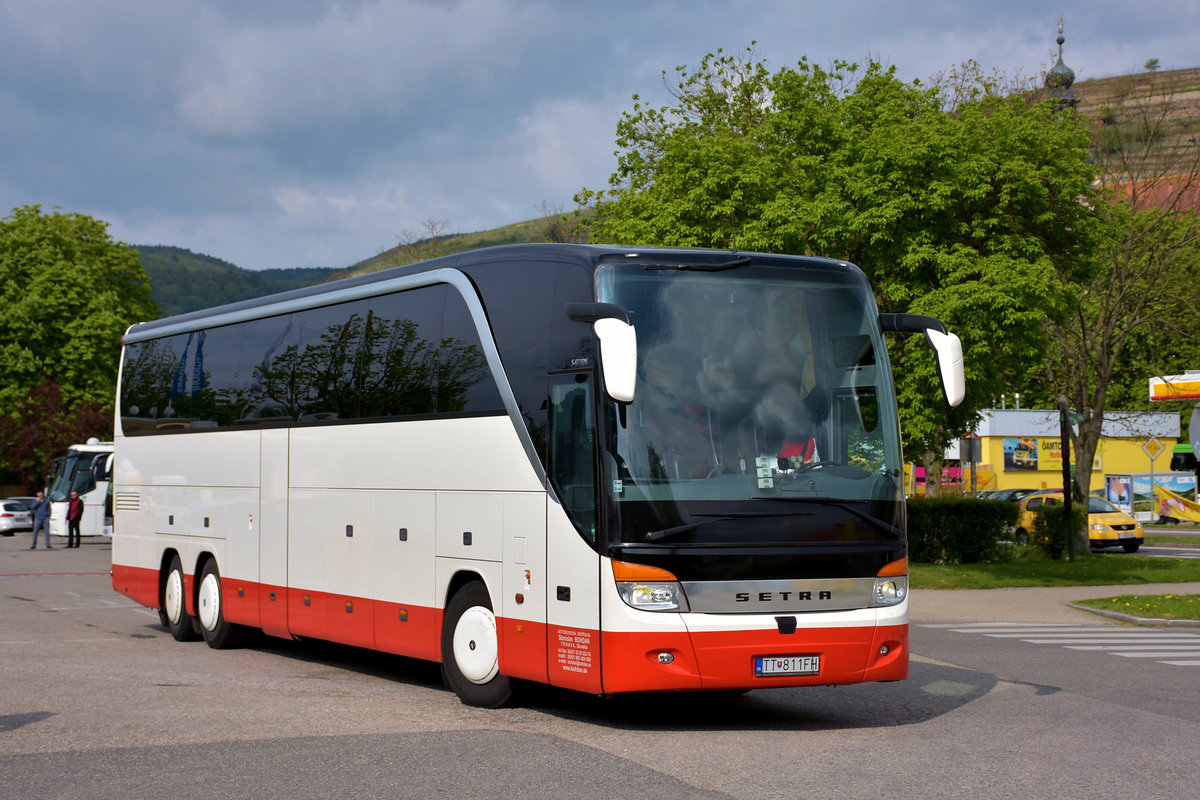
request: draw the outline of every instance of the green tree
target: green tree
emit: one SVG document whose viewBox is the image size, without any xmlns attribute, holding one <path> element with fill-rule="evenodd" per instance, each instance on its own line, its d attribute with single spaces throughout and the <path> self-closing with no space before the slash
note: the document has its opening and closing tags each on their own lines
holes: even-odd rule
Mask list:
<svg viewBox="0 0 1200 800">
<path fill-rule="evenodd" d="M 1037 369 L 1043 352 L 1045 320 L 1056 307 L 1056 275 L 1075 272 L 1093 228 L 1088 201 L 1092 195 L 1087 130 L 1082 124 L 1022 95 L 1000 97 L 996 80 L 978 81 L 978 87 L 956 86 L 952 98 L 940 87 L 899 81 L 893 69 L 872 61 L 864 68 L 838 61 L 829 71 L 805 61 L 773 73 L 749 49 L 744 57 L 708 54 L 694 71 L 681 66 L 668 84 L 674 103 L 654 109 L 638 99 L 617 125 L 618 164 L 606 190 L 585 190 L 575 199 L 595 216 L 590 221 L 594 240 L 636 244 L 699 246 L 834 257 L 858 263 L 872 281 L 881 310 L 937 315 L 962 337 L 967 358 L 968 396 L 961 407 L 949 411 L 940 397 L 933 359 L 921 337 L 912 337 L 893 349 L 909 458 L 924 458 L 973 426 L 976 412 L 1005 390 L 1005 376 Z"/>
<path fill-rule="evenodd" d="M 1101 191 L 1095 209 L 1099 233 L 1080 272 L 1061 276 L 1066 313 L 1054 319 L 1047 330 L 1052 344 L 1046 361 L 1048 380 L 1055 394 L 1065 394 L 1072 409 L 1083 417 L 1073 436 L 1077 463 L 1075 481 L 1086 493 L 1102 431 L 1104 413 L 1108 408 L 1149 409 L 1147 379 L 1200 367 L 1196 359 L 1200 349 L 1200 290 L 1195 279 L 1200 269 L 1200 148 L 1182 121 L 1196 118 L 1199 107 L 1190 93 L 1176 89 L 1167 76 L 1155 74 L 1150 80 L 1130 79 L 1113 100 L 1112 115 L 1130 135 L 1110 136 L 1110 125 L 1097 129 L 1093 149 Z"/>
<path fill-rule="evenodd" d="M 80 402 L 72 410 L 66 407 L 58 384 L 48 379 L 32 389 L 28 396 L 18 399 L 14 413 L 0 416 L 0 445 L 3 455 L 4 469 L 9 479 L 25 487 L 28 493 L 43 487 L 50 458 L 65 453 L 67 447 L 101 433 L 112 425 L 112 409 L 91 401 Z"/>
<path fill-rule="evenodd" d="M 0 441 L 6 462 L 15 444 L 11 431 L 39 429 L 30 416 L 51 413 L 74 441 L 106 433 L 98 430 L 69 430 L 91 415 L 79 413 L 86 408 L 104 410 L 111 421 L 122 334 L 131 323 L 157 316 L 146 276 L 133 249 L 111 240 L 105 223 L 81 214 L 55 212 L 47 214 L 35 205 L 16 208 L 9 217 L 0 220 L 0 345 L 0 415 L 17 424 L 4 428 L 11 433 Z M 41 444 L 25 442 L 21 446 L 37 455 L 25 458 L 42 464 L 3 464 L 7 469 L 40 470 L 57 452 L 61 443 L 44 437 Z M 61 401 L 61 407 L 39 410 L 27 402 L 47 380 Z"/>
</svg>

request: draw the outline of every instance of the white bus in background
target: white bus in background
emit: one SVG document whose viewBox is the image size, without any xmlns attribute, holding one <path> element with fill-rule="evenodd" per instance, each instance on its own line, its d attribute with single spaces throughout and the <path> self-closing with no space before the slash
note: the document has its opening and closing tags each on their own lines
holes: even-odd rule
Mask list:
<svg viewBox="0 0 1200 800">
<path fill-rule="evenodd" d="M 905 679 L 909 670 L 907 559 L 901 444 L 884 331 L 923 332 L 935 348 L 947 400 L 956 405 L 963 393 L 961 347 L 936 319 L 878 312 L 865 276 L 854 265 L 822 259 L 727 252 L 577 245 L 519 245 L 486 249 L 133 326 L 124 338 L 116 423 L 114 589 L 154 609 L 177 640 L 203 636 L 212 647 L 230 646 L 243 626 L 281 637 L 318 638 L 440 662 L 446 682 L 465 703 L 494 707 L 508 701 L 515 678 L 599 694 L 654 690 L 731 690 Z"/>
<path fill-rule="evenodd" d="M 80 527 L 81 537 L 111 535 L 112 515 L 110 485 L 114 448 L 114 442 L 103 442 L 93 437 L 83 444 L 71 445 L 65 455 L 54 459 L 47 485 L 47 497 L 51 502 L 50 535 L 66 537 L 67 533 L 66 515 L 69 491 L 77 491 L 84 502 L 84 513 Z"/>
</svg>

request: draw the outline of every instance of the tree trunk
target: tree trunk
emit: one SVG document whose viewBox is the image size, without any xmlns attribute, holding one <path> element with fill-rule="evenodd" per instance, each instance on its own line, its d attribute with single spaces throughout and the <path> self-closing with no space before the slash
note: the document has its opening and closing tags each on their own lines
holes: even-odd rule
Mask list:
<svg viewBox="0 0 1200 800">
<path fill-rule="evenodd" d="M 1090 492 L 1091 474 L 1102 431 L 1103 421 L 1103 413 L 1095 414 L 1090 410 L 1085 413 L 1085 417 L 1078 425 L 1078 433 L 1072 435 L 1075 453 L 1075 470 L 1074 483 L 1077 488 L 1076 493 L 1085 505 Z M 1090 548 L 1088 530 L 1086 523 L 1083 530 L 1076 533 L 1075 554 L 1083 554 L 1089 552 Z"/>
<path fill-rule="evenodd" d="M 937 497 L 941 495 L 942 483 L 942 460 L 935 452 L 926 452 L 923 458 L 923 465 L 925 469 L 925 497 Z"/>
</svg>

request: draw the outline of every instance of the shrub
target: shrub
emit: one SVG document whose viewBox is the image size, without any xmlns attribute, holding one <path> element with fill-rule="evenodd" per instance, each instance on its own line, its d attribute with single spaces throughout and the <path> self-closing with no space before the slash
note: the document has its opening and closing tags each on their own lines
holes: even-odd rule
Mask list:
<svg viewBox="0 0 1200 800">
<path fill-rule="evenodd" d="M 1057 560 L 1061 559 L 1066 550 L 1067 542 L 1064 528 L 1066 508 L 1062 503 L 1043 504 L 1034 514 L 1033 529 L 1030 533 L 1030 544 L 1039 548 L 1052 559 Z M 1084 503 L 1072 503 L 1072 514 L 1071 531 L 1076 535 L 1086 525 L 1086 512 Z"/>
<path fill-rule="evenodd" d="M 960 497 L 935 497 L 931 498 L 911 498 L 907 501 L 909 556 L 912 561 L 930 563 L 963 563 L 1001 560 L 1003 554 L 998 542 L 1015 523 L 1019 509 L 1015 503 Z"/>
</svg>

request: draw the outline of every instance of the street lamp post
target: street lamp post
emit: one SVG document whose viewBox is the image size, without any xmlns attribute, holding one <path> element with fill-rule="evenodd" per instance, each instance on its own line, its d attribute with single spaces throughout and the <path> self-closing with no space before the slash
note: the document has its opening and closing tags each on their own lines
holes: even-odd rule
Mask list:
<svg viewBox="0 0 1200 800">
<path fill-rule="evenodd" d="M 1066 396 L 1062 395 L 1058 400 L 1058 404 L 1060 415 L 1060 430 L 1063 477 L 1064 511 L 1067 561 L 1074 561 L 1075 537 L 1073 525 L 1072 502 L 1073 498 L 1072 483 L 1070 469 L 1070 434 L 1069 406 Z"/>
</svg>

